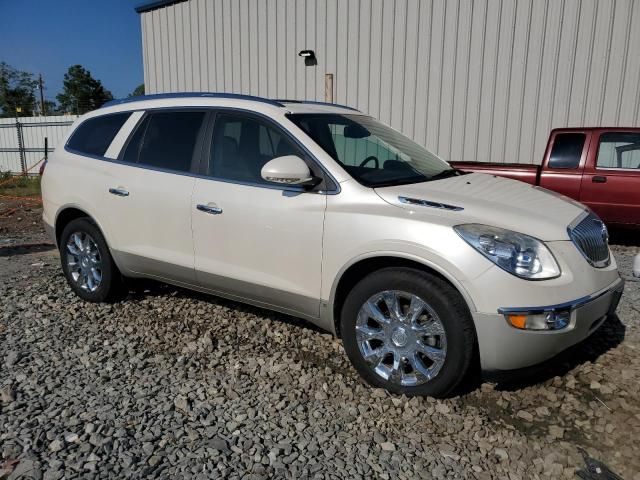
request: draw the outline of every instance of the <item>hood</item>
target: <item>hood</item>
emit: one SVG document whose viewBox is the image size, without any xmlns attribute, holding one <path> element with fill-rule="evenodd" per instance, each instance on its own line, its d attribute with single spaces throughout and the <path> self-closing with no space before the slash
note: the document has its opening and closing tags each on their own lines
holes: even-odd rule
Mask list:
<svg viewBox="0 0 640 480">
<path fill-rule="evenodd" d="M 495 226 L 523 233 L 546 241 L 561 240 L 568 240 L 567 226 L 587 208 L 567 198 L 546 190 L 534 187 L 529 184 L 509 179 L 482 174 L 473 173 L 456 177 L 424 183 L 378 188 L 374 189 L 382 199 L 391 204 L 405 209 L 448 217 L 457 223 L 477 223 Z M 404 203 L 398 197 L 403 197 L 441 204 L 446 208 Z"/>
</svg>

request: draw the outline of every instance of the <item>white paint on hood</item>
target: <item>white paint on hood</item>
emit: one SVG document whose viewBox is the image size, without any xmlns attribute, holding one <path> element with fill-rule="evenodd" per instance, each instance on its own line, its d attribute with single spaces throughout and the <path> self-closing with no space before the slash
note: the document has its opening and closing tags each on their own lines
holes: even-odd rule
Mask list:
<svg viewBox="0 0 640 480">
<path fill-rule="evenodd" d="M 377 194 L 388 203 L 419 213 L 423 209 L 431 210 L 431 214 L 438 210 L 441 216 L 460 220 L 455 223 L 477 223 L 495 226 L 523 233 L 546 241 L 569 240 L 567 226 L 583 211 L 587 208 L 579 203 L 550 192 L 519 181 L 482 174 L 474 173 L 430 182 L 379 188 L 375 189 Z M 425 206 L 404 204 L 399 201 L 400 196 L 436 202 L 463 208 L 463 211 L 451 211 Z"/>
</svg>

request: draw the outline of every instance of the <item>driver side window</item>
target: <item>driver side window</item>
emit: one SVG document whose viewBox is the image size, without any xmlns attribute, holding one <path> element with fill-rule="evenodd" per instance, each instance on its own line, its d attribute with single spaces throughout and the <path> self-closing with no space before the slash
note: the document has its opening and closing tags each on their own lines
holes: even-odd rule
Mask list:
<svg viewBox="0 0 640 480">
<path fill-rule="evenodd" d="M 233 113 L 217 114 L 213 133 L 207 174 L 220 179 L 259 184 L 273 185 L 263 179 L 261 175 L 262 168 L 266 163 L 274 158 L 287 155 L 300 155 L 299 149 L 295 146 L 280 132 L 269 124 L 251 116 Z"/>
</svg>

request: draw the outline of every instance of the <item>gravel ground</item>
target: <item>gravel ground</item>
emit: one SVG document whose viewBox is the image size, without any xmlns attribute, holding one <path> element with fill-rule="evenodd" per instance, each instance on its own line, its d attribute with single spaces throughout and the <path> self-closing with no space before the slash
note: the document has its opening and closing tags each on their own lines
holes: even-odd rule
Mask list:
<svg viewBox="0 0 640 480">
<path fill-rule="evenodd" d="M 44 245 L 27 248 L 0 248 L 0 478 L 231 478 L 508 478 L 573 478 L 584 465 L 581 448 L 626 479 L 640 480 L 640 462 L 635 445 L 640 437 L 640 402 L 638 381 L 640 369 L 640 283 L 629 281 L 616 318 L 611 318 L 587 341 L 535 371 L 496 383 L 483 383 L 449 400 L 395 396 L 363 385 L 344 354 L 340 341 L 297 319 L 163 285 L 141 283 L 124 301 L 110 305 L 87 304 L 77 299 L 63 281 L 56 251 Z M 631 258 L 640 248 L 617 246 L 614 251 L 625 277 L 630 277 Z"/>
</svg>

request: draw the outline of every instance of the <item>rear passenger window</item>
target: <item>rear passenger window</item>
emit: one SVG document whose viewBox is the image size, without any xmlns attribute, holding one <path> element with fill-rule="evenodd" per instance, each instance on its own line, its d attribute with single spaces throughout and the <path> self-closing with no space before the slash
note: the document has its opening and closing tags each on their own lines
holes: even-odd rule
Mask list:
<svg viewBox="0 0 640 480">
<path fill-rule="evenodd" d="M 585 140 L 585 135 L 581 133 L 560 133 L 555 136 L 553 145 L 548 164 L 549 168 L 557 168 L 572 169 L 578 167 L 582 153 Z"/>
<path fill-rule="evenodd" d="M 121 160 L 127 162 L 136 163 L 153 167 L 184 172 L 190 171 L 194 156 L 196 143 L 204 122 L 205 112 L 191 111 L 150 112 L 138 127 L 128 144 Z"/>
<path fill-rule="evenodd" d="M 600 135 L 600 140 L 596 165 L 600 168 L 640 169 L 640 134 L 628 132 L 611 132 Z"/>
<path fill-rule="evenodd" d="M 67 143 L 67 148 L 81 153 L 99 156 L 103 156 L 116 135 L 122 126 L 130 116 L 132 112 L 124 112 L 115 114 L 91 118 L 83 122 L 74 132 Z"/>
</svg>

